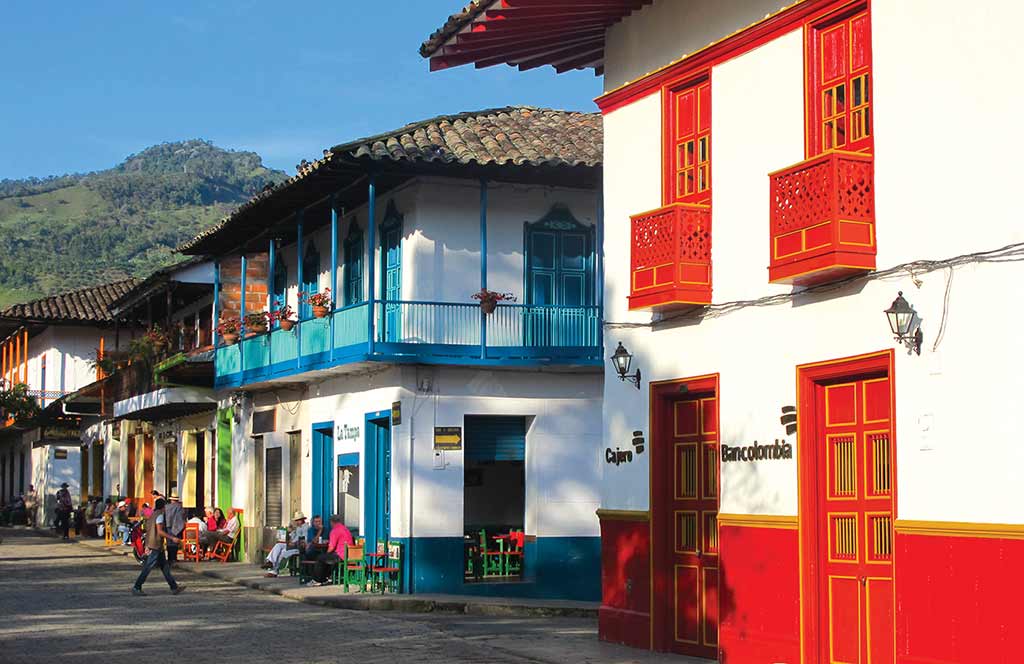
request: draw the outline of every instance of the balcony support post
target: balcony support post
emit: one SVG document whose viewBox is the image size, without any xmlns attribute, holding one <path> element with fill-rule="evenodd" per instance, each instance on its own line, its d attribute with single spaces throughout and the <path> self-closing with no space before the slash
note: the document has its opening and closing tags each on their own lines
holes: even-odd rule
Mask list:
<svg viewBox="0 0 1024 664">
<path fill-rule="evenodd" d="M 295 329 L 297 342 L 297 356 L 296 358 L 297 368 L 301 368 L 302 364 L 302 332 L 303 324 L 302 313 L 303 279 L 303 232 L 304 210 L 300 209 L 296 214 L 297 221 L 296 226 L 296 255 L 297 277 L 297 317 L 299 322 Z"/>
<path fill-rule="evenodd" d="M 330 283 L 331 301 L 329 331 L 329 359 L 333 366 L 335 338 L 335 312 L 337 308 L 337 276 L 338 254 L 338 224 L 339 218 L 336 194 L 332 193 L 329 198 L 331 219 L 331 260 Z"/>
<path fill-rule="evenodd" d="M 480 272 L 480 287 L 482 291 L 487 288 L 487 256 L 488 252 L 487 239 L 488 181 L 481 177 L 480 182 L 480 237 L 481 249 Z M 487 316 L 481 306 L 480 315 L 480 359 L 487 359 Z"/>
<path fill-rule="evenodd" d="M 274 299 L 274 277 L 276 266 L 276 240 L 272 237 L 269 242 L 268 253 L 267 295 L 267 309 L 268 313 L 274 311 L 275 304 Z M 274 329 L 273 323 L 268 320 L 268 329 L 269 329 L 267 341 L 268 345 L 268 358 L 267 362 L 268 368 L 273 366 L 273 359 L 272 355 L 273 349 L 272 338 Z"/>
<path fill-rule="evenodd" d="M 369 174 L 368 195 L 368 298 L 367 321 L 368 345 L 368 355 L 373 356 L 375 343 L 374 336 L 375 296 L 376 227 L 376 181 L 375 174 Z"/>
<path fill-rule="evenodd" d="M 215 261 L 213 266 L 214 272 L 213 295 L 212 327 L 211 334 L 211 341 L 214 347 L 215 355 L 218 342 L 217 327 L 219 323 L 220 309 L 220 288 L 221 284 L 220 273 L 220 261 Z"/>
<path fill-rule="evenodd" d="M 240 359 L 240 372 L 244 377 L 245 365 L 244 346 L 247 329 L 245 324 L 246 306 L 247 258 L 244 252 L 240 258 L 240 333 L 239 349 Z"/>
</svg>

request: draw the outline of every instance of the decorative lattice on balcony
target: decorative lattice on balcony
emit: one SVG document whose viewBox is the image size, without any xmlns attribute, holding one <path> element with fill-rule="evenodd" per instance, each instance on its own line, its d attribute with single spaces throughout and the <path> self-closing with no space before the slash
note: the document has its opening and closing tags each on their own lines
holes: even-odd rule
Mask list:
<svg viewBox="0 0 1024 664">
<path fill-rule="evenodd" d="M 861 271 L 874 269 L 875 251 L 873 156 L 861 153 L 827 152 L 770 175 L 770 281 L 806 285 L 842 278 Z"/>
<path fill-rule="evenodd" d="M 630 309 L 661 308 L 671 306 L 690 306 L 710 303 L 711 287 L 711 211 L 709 206 L 677 203 L 632 217 L 632 241 Z"/>
</svg>

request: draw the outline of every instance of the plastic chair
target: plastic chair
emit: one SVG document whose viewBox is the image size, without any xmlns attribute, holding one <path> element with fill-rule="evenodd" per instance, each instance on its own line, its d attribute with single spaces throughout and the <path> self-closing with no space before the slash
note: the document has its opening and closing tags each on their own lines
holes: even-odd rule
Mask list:
<svg viewBox="0 0 1024 664">
<path fill-rule="evenodd" d="M 198 524 L 194 523 L 186 523 L 182 536 L 182 541 L 180 547 L 183 561 L 193 561 L 198 562 L 202 557 L 202 552 L 200 542 L 200 528 Z"/>
<path fill-rule="evenodd" d="M 519 530 L 510 531 L 509 544 L 509 548 L 505 553 L 505 568 L 508 575 L 518 575 L 522 573 L 523 548 L 525 540 L 525 535 L 523 531 Z"/>
<path fill-rule="evenodd" d="M 498 540 L 498 550 L 489 549 L 486 530 L 480 530 L 480 553 L 483 563 L 483 576 L 503 576 L 505 571 L 505 553 L 503 540 Z"/>
<path fill-rule="evenodd" d="M 386 591 L 394 592 L 398 591 L 401 568 L 401 545 L 397 543 L 382 543 L 379 549 L 381 553 L 386 553 L 382 562 L 371 564 L 370 569 L 372 577 L 372 586 L 379 587 L 382 593 Z"/>
</svg>

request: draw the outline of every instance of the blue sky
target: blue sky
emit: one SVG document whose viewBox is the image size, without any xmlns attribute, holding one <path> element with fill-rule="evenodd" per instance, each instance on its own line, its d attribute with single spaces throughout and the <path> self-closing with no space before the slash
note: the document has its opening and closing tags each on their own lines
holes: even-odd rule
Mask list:
<svg viewBox="0 0 1024 664">
<path fill-rule="evenodd" d="M 325 147 L 438 114 L 516 104 L 596 111 L 592 99 L 600 93 L 600 83 L 591 70 L 558 75 L 550 67 L 524 72 L 502 65 L 477 71 L 471 66 L 432 73 L 417 51 L 419 44 L 466 0 L 310 0 L 299 2 L 229 0 L 160 2 L 33 0 L 9 0 L 0 23 L 0 87 L 0 179 L 39 176 L 104 169 L 155 143 L 201 137 L 227 148 L 253 150 L 263 155 L 266 165 L 292 172 L 300 159 L 317 157 Z"/>
</svg>

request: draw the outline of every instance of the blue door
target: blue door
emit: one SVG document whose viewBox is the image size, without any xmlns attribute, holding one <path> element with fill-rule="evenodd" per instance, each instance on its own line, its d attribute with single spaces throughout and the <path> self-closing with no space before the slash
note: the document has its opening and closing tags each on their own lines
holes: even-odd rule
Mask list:
<svg viewBox="0 0 1024 664">
<path fill-rule="evenodd" d="M 392 201 L 388 205 L 381 231 L 381 292 L 385 302 L 381 319 L 381 340 L 387 342 L 396 342 L 401 340 L 401 260 L 402 218 L 397 212 Z"/>
<path fill-rule="evenodd" d="M 591 326 L 582 323 L 594 313 L 586 309 L 594 304 L 595 289 L 593 281 L 594 251 L 593 228 L 579 223 L 565 207 L 556 206 L 540 221 L 526 225 L 525 233 L 526 279 L 526 304 L 539 306 L 527 308 L 524 324 L 525 345 L 530 346 L 587 346 L 597 341 L 587 337 Z"/>
<path fill-rule="evenodd" d="M 273 289 L 271 305 L 271 310 L 278 310 L 284 307 L 287 303 L 287 267 L 279 254 L 275 256 L 275 262 L 273 280 Z M 279 321 L 274 324 L 275 329 L 279 327 Z"/>
<path fill-rule="evenodd" d="M 386 417 L 367 421 L 365 460 L 366 471 L 365 482 L 365 515 L 363 521 L 367 550 L 375 550 L 377 541 L 386 541 L 390 539 L 391 477 L 391 447 L 390 420 Z"/>
<path fill-rule="evenodd" d="M 320 254 L 312 242 L 307 244 L 302 263 L 303 281 L 300 287 L 301 303 L 299 309 L 300 320 L 306 320 L 312 318 L 312 306 L 305 301 L 309 296 L 319 292 Z"/>
<path fill-rule="evenodd" d="M 321 516 L 327 522 L 333 511 L 333 477 L 335 472 L 334 453 L 333 422 L 314 424 L 312 435 L 312 514 Z"/>
</svg>

